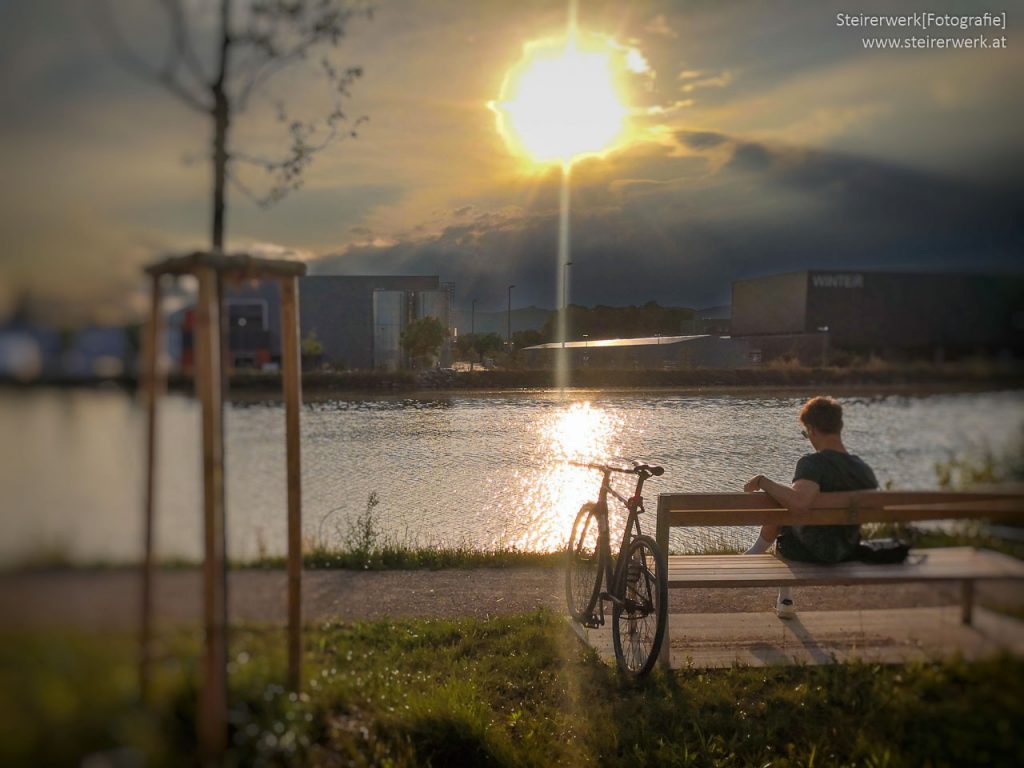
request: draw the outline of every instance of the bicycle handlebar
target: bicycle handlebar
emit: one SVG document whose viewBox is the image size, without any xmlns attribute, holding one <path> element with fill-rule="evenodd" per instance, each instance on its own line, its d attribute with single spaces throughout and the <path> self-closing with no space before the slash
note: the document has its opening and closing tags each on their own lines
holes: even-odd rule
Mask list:
<svg viewBox="0 0 1024 768">
<path fill-rule="evenodd" d="M 632 461 L 633 467 L 630 469 L 608 465 L 584 462 L 572 461 L 568 461 L 569 464 L 585 468 L 598 470 L 604 472 L 618 472 L 628 474 L 638 474 L 645 473 L 651 476 L 660 476 L 664 474 L 664 468 L 660 466 Z"/>
</svg>

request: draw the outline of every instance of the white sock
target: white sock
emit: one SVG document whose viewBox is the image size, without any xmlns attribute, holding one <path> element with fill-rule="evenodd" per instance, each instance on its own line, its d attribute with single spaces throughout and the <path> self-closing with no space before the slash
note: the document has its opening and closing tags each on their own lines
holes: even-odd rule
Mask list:
<svg viewBox="0 0 1024 768">
<path fill-rule="evenodd" d="M 752 555 L 753 554 L 761 554 L 765 553 L 772 543 L 772 542 L 759 535 L 757 539 L 754 543 L 744 554 Z"/>
<path fill-rule="evenodd" d="M 779 587 L 778 599 L 780 602 L 787 599 L 792 601 L 791 588 L 789 587 Z"/>
</svg>

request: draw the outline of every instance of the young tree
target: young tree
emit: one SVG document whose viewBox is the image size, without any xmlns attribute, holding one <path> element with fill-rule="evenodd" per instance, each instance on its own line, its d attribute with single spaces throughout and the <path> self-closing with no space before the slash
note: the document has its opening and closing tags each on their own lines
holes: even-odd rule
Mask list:
<svg viewBox="0 0 1024 768">
<path fill-rule="evenodd" d="M 333 60 L 350 23 L 358 17 L 371 18 L 371 8 L 356 0 L 216 0 L 216 16 L 212 19 L 191 2 L 187 7 L 183 0 L 154 0 L 165 16 L 166 50 L 161 63 L 155 63 L 128 42 L 106 0 L 96 4 L 95 17 L 115 56 L 126 67 L 167 90 L 187 106 L 209 117 L 212 124 L 211 155 L 213 178 L 211 244 L 214 249 L 223 249 L 228 181 L 261 204 L 274 203 L 302 184 L 302 175 L 315 155 L 338 137 L 354 137 L 365 116 L 350 122 L 341 106 L 355 80 L 363 74 L 360 67 L 342 67 Z M 331 104 L 324 115 L 311 119 L 292 115 L 282 99 L 274 103 L 277 120 L 286 127 L 289 145 L 288 151 L 271 157 L 249 155 L 234 147 L 231 137 L 237 120 L 273 78 L 294 65 L 315 62 Z M 266 195 L 257 197 L 239 180 L 238 165 L 251 164 L 271 175 L 272 183 Z M 196 44 L 198 38 L 209 38 L 210 48 L 205 57 Z"/>
<path fill-rule="evenodd" d="M 323 344 L 319 339 L 315 330 L 312 329 L 302 338 L 300 346 L 303 364 L 308 367 L 313 367 L 320 363 L 323 353 Z"/>
<path fill-rule="evenodd" d="M 446 330 L 441 321 L 434 317 L 428 316 L 423 318 L 410 321 L 400 336 L 401 345 L 414 362 L 421 362 L 437 355 L 446 335 Z"/>
</svg>

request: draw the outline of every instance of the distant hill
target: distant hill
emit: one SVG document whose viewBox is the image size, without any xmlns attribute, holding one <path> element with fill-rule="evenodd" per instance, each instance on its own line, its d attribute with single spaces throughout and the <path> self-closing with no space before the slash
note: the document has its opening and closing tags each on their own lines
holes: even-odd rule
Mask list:
<svg viewBox="0 0 1024 768">
<path fill-rule="evenodd" d="M 546 309 L 532 306 L 523 308 L 513 308 L 511 314 L 512 332 L 527 330 L 541 330 L 553 311 Z M 504 337 L 506 333 L 508 316 L 507 311 L 482 311 L 478 308 L 475 314 L 475 329 L 477 333 L 495 332 Z M 460 335 L 471 333 L 471 313 L 469 308 L 457 308 L 452 310 L 452 325 L 457 328 Z"/>
</svg>

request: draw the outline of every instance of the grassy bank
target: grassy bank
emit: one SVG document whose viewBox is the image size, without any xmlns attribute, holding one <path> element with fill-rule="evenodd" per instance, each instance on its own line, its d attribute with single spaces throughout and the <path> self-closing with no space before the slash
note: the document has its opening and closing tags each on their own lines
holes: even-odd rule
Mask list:
<svg viewBox="0 0 1024 768">
<path fill-rule="evenodd" d="M 631 370 L 625 369 L 575 369 L 570 374 L 570 386 L 581 388 L 623 388 L 628 389 L 734 387 L 759 388 L 810 386 L 827 388 L 877 386 L 1024 386 L 1024 368 L 980 361 L 953 365 L 912 364 L 900 365 L 884 363 L 854 367 L 810 367 L 793 364 L 770 365 L 758 368 L 728 369 Z M 430 371 L 417 374 L 410 372 L 323 371 L 307 372 L 302 376 L 304 389 L 311 393 L 342 391 L 410 391 L 419 389 L 460 390 L 543 389 L 554 387 L 553 372 L 544 370 L 509 369 L 468 372 Z M 279 374 L 236 372 L 230 385 L 237 391 L 272 392 L 280 390 Z"/>
<path fill-rule="evenodd" d="M 231 635 L 231 758 L 232 765 L 695 765 L 718 766 L 775 765 L 1020 765 L 1024 759 L 1024 662 L 1007 658 L 972 664 L 958 662 L 888 667 L 854 664 L 833 667 L 660 672 L 639 686 L 629 686 L 581 645 L 560 618 L 545 612 L 485 621 L 411 621 L 319 627 L 306 632 L 305 693 L 294 697 L 283 691 L 283 633 L 255 628 L 236 630 Z M 89 752 L 119 748 L 137 752 L 154 765 L 179 765 L 193 753 L 198 638 L 184 635 L 164 639 L 154 708 L 145 711 L 134 702 L 133 643 L 129 637 L 0 635 L 0 661 L 8 679 L 0 690 L 0 765 L 71 765 Z"/>
<path fill-rule="evenodd" d="M 428 546 L 420 547 L 388 544 L 375 549 L 340 549 L 328 547 L 316 547 L 302 555 L 305 569 L 396 570 L 408 570 L 456 568 L 466 569 L 479 568 L 535 567 L 555 568 L 564 565 L 564 555 L 560 552 L 532 552 L 514 548 L 476 549 L 465 546 Z M 239 563 L 234 567 L 249 568 L 284 568 L 286 562 L 284 556 L 265 556 L 252 560 Z"/>
<path fill-rule="evenodd" d="M 466 546 L 419 546 L 395 544 L 386 544 L 374 548 L 311 547 L 303 555 L 303 565 L 306 570 L 361 570 L 365 571 L 497 568 L 558 568 L 564 566 L 564 552 L 535 552 L 512 548 L 478 549 Z M 918 548 L 973 546 L 999 551 L 1024 560 L 1024 542 L 1004 539 L 986 533 L 983 527 L 967 522 L 951 530 L 908 528 L 904 526 L 866 526 L 864 536 L 872 538 L 899 537 L 912 542 Z M 45 551 L 24 559 L 14 566 L 13 570 L 52 570 L 75 569 L 97 570 L 138 567 L 138 564 L 102 561 L 75 562 L 66 553 Z M 269 554 L 246 560 L 232 561 L 229 568 L 268 570 L 286 568 L 286 556 Z M 160 562 L 159 567 L 170 570 L 200 568 L 200 561 L 184 559 L 168 559 Z M 737 554 L 742 550 L 722 544 L 693 554 Z"/>
<path fill-rule="evenodd" d="M 983 388 L 1024 386 L 1024 366 L 1018 363 L 977 360 L 938 365 L 927 363 L 892 363 L 871 360 L 856 366 L 806 366 L 790 362 L 777 362 L 754 368 L 728 369 L 576 369 L 570 372 L 569 387 L 596 389 L 668 389 L 821 387 L 831 389 L 854 388 Z M 303 387 L 308 396 L 327 396 L 336 392 L 373 393 L 405 393 L 423 390 L 431 391 L 549 389 L 555 386 L 553 373 L 547 370 L 503 369 L 469 371 L 307 371 L 303 373 Z M 231 374 L 230 387 L 236 394 L 278 397 L 281 390 L 280 373 L 239 370 Z M 137 383 L 132 376 L 108 379 L 63 378 L 40 382 L 48 386 L 66 387 L 115 386 L 134 390 Z M 190 392 L 193 386 L 191 378 L 175 374 L 168 382 L 171 389 Z M 0 379 L 0 385 L 22 388 L 36 385 Z"/>
</svg>

